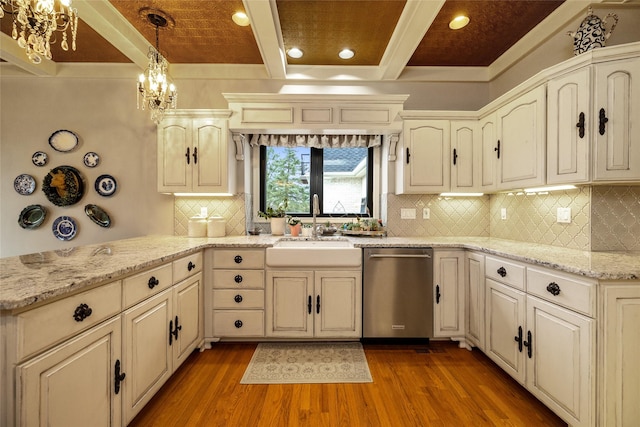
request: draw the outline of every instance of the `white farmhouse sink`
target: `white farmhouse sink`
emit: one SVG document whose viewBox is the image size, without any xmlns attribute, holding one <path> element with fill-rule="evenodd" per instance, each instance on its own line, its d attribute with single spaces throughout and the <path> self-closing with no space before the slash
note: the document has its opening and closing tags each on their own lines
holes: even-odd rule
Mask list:
<svg viewBox="0 0 640 427">
<path fill-rule="evenodd" d="M 302 239 L 300 240 L 281 240 L 275 243 L 273 246 L 266 249 L 266 264 L 270 267 L 342 267 L 360 267 L 362 262 L 362 253 L 360 248 L 355 248 L 351 242 L 347 240 L 340 240 L 336 239 L 326 240 L 319 239 L 307 240 Z"/>
</svg>

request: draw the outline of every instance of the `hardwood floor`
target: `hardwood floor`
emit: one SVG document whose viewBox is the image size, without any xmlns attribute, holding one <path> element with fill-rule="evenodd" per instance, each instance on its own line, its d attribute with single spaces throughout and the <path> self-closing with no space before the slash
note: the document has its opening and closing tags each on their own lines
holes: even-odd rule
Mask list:
<svg viewBox="0 0 640 427">
<path fill-rule="evenodd" d="M 255 349 L 256 343 L 216 343 L 212 350 L 193 353 L 183 365 L 132 422 L 132 426 L 407 426 L 567 426 L 562 421 L 478 350 L 469 352 L 450 342 L 433 342 L 428 345 L 391 345 L 365 344 L 364 349 L 374 382 L 361 384 L 312 384 L 244 385 L 239 383 Z"/>
</svg>

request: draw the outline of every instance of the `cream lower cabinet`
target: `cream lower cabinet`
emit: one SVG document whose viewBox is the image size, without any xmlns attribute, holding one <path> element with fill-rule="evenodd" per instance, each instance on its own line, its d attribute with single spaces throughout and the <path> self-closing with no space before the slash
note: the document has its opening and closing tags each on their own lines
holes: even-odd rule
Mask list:
<svg viewBox="0 0 640 427">
<path fill-rule="evenodd" d="M 266 279 L 266 333 L 267 337 L 308 338 L 359 338 L 361 334 L 362 314 L 362 287 L 360 270 L 344 271 L 289 271 L 267 270 Z"/>
<path fill-rule="evenodd" d="M 464 259 L 465 255 L 464 251 L 452 251 L 434 250 L 434 337 L 464 337 L 464 307 L 465 303 L 464 296 Z"/>
<path fill-rule="evenodd" d="M 484 351 L 485 345 L 485 264 L 484 255 L 473 252 L 466 252 L 465 257 L 464 286 L 465 284 L 465 329 L 467 341 L 472 345 Z"/>
</svg>

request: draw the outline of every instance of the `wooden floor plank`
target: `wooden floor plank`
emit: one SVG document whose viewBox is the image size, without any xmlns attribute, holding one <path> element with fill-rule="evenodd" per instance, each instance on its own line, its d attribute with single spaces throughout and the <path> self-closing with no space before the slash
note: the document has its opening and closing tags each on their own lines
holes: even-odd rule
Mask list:
<svg viewBox="0 0 640 427">
<path fill-rule="evenodd" d="M 444 426 L 567 426 L 562 421 L 478 350 L 470 352 L 448 342 L 433 342 L 428 345 L 363 345 L 374 383 L 356 384 L 299 384 L 253 385 L 239 384 L 257 343 L 216 343 L 212 350 L 193 353 L 182 366 L 132 422 L 131 426 L 158 427 L 217 426 L 234 427 L 253 426 L 329 427 L 338 426 L 405 427 Z"/>
</svg>

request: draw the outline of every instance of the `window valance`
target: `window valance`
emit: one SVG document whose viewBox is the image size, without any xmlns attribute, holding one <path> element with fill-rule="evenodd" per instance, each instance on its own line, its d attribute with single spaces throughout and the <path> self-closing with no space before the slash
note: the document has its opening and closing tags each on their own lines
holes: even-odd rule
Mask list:
<svg viewBox="0 0 640 427">
<path fill-rule="evenodd" d="M 250 141 L 250 146 L 287 147 L 333 148 L 367 148 L 381 145 L 382 139 L 382 135 L 295 135 L 285 134 L 281 135 L 273 134 L 252 134 Z"/>
</svg>

